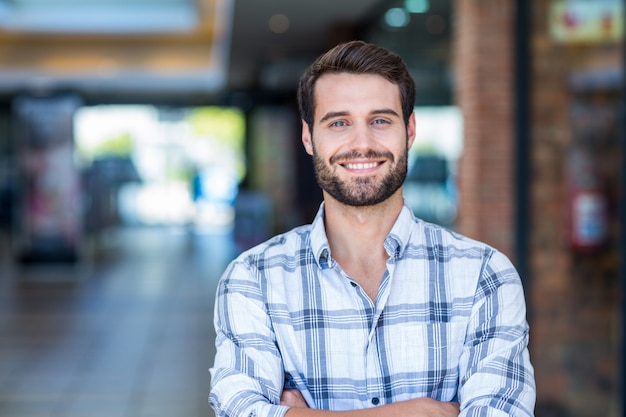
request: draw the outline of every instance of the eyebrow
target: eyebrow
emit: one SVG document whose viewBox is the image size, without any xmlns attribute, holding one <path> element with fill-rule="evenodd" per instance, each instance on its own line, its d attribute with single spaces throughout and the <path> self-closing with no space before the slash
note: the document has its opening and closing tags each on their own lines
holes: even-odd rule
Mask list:
<svg viewBox="0 0 626 417">
<path fill-rule="evenodd" d="M 349 115 L 349 112 L 345 111 L 339 111 L 337 112 L 330 112 L 326 114 L 321 118 L 319 122 L 321 123 L 335 117 L 341 117 Z M 379 109 L 373 110 L 368 114 L 372 115 L 383 114 L 391 115 L 397 117 L 401 117 L 396 111 L 386 108 L 382 108 L 384 109 Z"/>
<path fill-rule="evenodd" d="M 341 112 L 330 112 L 325 115 L 321 118 L 319 122 L 321 123 L 330 119 L 337 117 L 347 116 L 350 113 L 343 111 L 339 111 Z"/>
</svg>

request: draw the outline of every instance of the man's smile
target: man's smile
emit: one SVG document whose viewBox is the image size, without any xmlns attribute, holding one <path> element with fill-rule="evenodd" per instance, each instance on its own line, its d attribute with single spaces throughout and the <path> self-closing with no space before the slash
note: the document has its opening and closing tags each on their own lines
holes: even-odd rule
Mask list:
<svg viewBox="0 0 626 417">
<path fill-rule="evenodd" d="M 381 164 L 383 163 L 379 162 L 368 162 L 366 163 L 346 163 L 341 165 L 345 167 L 346 168 L 352 170 L 364 170 L 371 169 L 375 168 Z"/>
</svg>

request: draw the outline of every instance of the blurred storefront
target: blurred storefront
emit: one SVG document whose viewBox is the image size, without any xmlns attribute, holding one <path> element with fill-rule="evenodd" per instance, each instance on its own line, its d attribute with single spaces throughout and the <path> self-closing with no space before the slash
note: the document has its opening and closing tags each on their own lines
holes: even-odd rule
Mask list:
<svg viewBox="0 0 626 417">
<path fill-rule="evenodd" d="M 623 237 L 624 207 L 620 207 L 620 194 L 624 192 L 626 185 L 620 182 L 620 171 L 624 166 L 624 151 L 622 139 L 624 134 L 624 1 L 532 1 L 531 70 L 531 200 L 530 269 L 533 279 L 531 294 L 535 359 L 543 400 L 561 404 L 566 412 L 575 416 L 616 415 L 624 402 L 620 363 L 625 359 L 620 355 L 623 335 L 620 331 L 624 288 L 620 286 L 620 254 Z"/>
<path fill-rule="evenodd" d="M 465 118 L 464 150 L 459 167 L 460 209 L 457 229 L 498 246 L 513 258 L 525 281 L 531 328 L 531 353 L 537 378 L 537 416 L 623 416 L 623 298 L 624 208 L 624 2 L 620 0 L 562 0 L 519 2 L 500 0 L 469 1 L 459 0 L 455 2 L 456 30 L 455 46 L 456 96 Z"/>
<path fill-rule="evenodd" d="M 13 104 L 13 114 L 15 122 L 15 133 L 17 172 L 18 183 L 14 209 L 20 214 L 13 226 L 15 255 L 24 262 L 30 262 L 34 260 L 57 261 L 73 261 L 77 259 L 83 236 L 80 201 L 80 174 L 74 163 L 73 117 L 81 102 L 74 94 L 47 98 L 23 96 L 16 97 Z"/>
</svg>

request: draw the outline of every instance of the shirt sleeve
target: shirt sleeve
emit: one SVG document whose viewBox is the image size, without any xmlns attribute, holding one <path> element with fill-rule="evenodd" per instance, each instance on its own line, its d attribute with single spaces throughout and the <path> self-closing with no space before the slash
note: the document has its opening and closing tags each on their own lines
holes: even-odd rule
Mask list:
<svg viewBox="0 0 626 417">
<path fill-rule="evenodd" d="M 210 370 L 211 376 L 211 387 L 209 402 L 218 417 L 227 416 L 283 417 L 288 408 L 279 404 L 283 386 L 284 374 L 280 353 L 277 348 L 270 321 L 266 311 L 256 269 L 244 262 L 234 260 L 224 273 L 217 290 L 214 317 L 214 323 L 216 331 L 216 354 L 214 365 Z"/>
<path fill-rule="evenodd" d="M 485 262 L 479 280 L 464 347 L 460 362 L 459 400 L 461 405 L 460 417 L 473 416 L 533 416 L 536 392 L 533 368 L 530 361 L 528 349 L 528 337 L 529 329 L 526 319 L 526 307 L 522 284 L 517 272 L 506 256 L 494 250 Z"/>
</svg>

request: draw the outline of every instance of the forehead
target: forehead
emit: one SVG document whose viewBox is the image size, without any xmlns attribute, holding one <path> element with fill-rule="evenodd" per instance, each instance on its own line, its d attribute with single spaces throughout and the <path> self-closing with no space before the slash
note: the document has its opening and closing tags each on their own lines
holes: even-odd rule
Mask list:
<svg viewBox="0 0 626 417">
<path fill-rule="evenodd" d="M 379 75 L 373 74 L 329 73 L 323 75 L 317 80 L 314 93 L 316 106 L 315 113 L 319 111 L 347 111 L 360 109 L 367 106 L 386 107 L 401 109 L 400 91 L 398 85 L 391 82 Z"/>
</svg>

